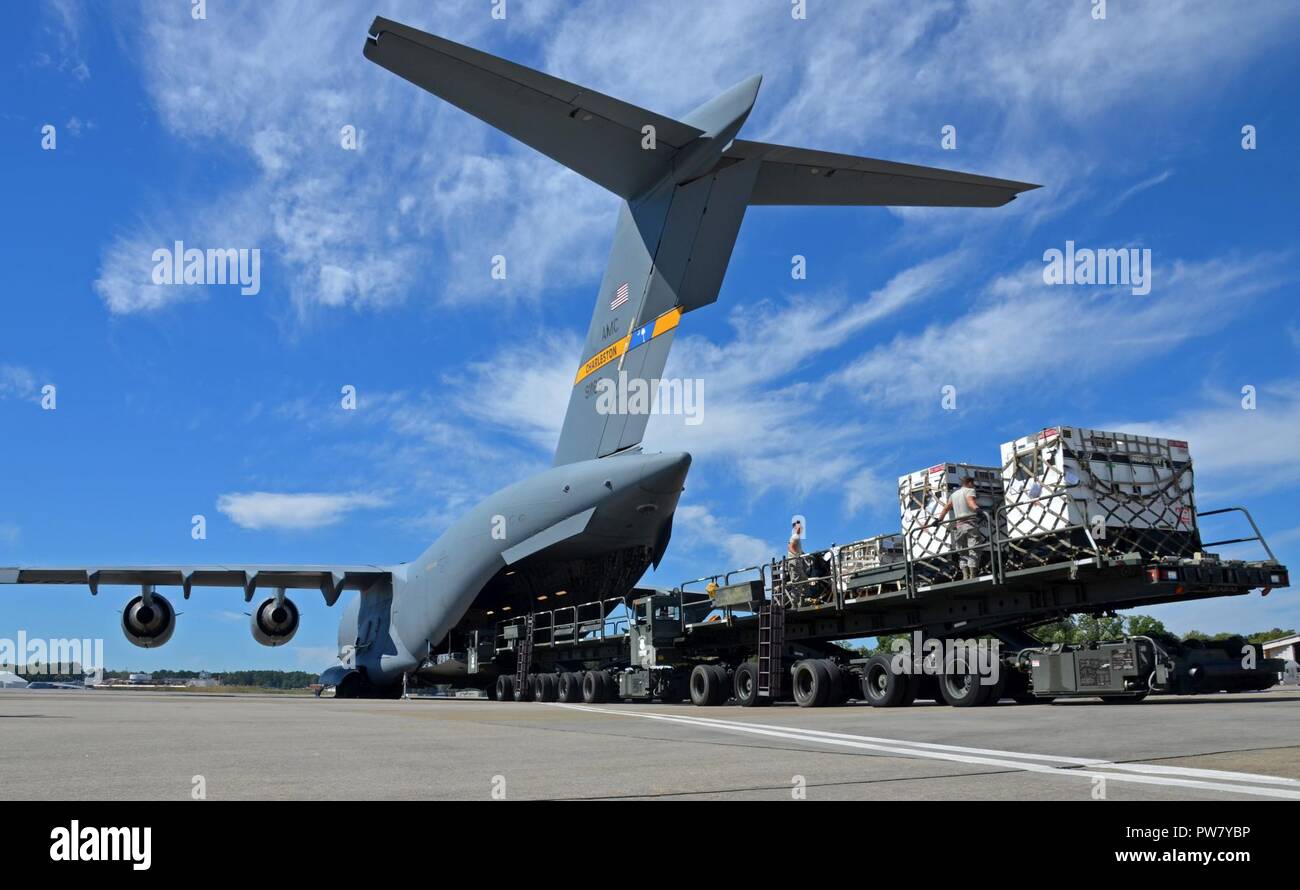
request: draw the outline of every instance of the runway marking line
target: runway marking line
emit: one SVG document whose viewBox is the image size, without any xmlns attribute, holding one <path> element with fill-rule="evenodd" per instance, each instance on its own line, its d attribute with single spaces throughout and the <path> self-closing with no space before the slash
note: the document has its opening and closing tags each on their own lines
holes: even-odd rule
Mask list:
<svg viewBox="0 0 1300 890">
<path fill-rule="evenodd" d="M 574 704 L 552 703 L 556 707 L 612 716 L 632 717 L 680 723 L 684 725 L 874 751 L 905 756 L 998 767 L 1057 776 L 1091 779 L 1101 777 L 1109 781 L 1186 788 L 1300 800 L 1300 781 L 1283 777 L 1138 763 L 1120 764 L 1097 759 L 1027 753 L 862 736 L 821 730 L 805 729 L 701 717 L 608 709 Z M 1044 761 L 1068 764 L 1071 769 L 1033 761 Z M 1229 784 L 1235 782 L 1258 784 Z"/>
</svg>

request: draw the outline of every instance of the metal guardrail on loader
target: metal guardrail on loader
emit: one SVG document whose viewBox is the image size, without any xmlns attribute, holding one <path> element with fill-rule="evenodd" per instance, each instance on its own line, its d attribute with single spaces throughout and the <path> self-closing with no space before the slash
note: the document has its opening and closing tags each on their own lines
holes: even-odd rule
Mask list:
<svg viewBox="0 0 1300 890">
<path fill-rule="evenodd" d="M 984 705 L 1008 698 L 1029 704 L 1066 696 L 1099 696 L 1113 702 L 1138 702 L 1148 694 L 1261 689 L 1274 685 L 1282 668 L 1243 640 L 1201 645 L 1145 636 L 1073 646 L 1043 646 L 1027 629 L 1068 616 L 1289 587 L 1289 569 L 1278 563 L 1245 507 L 1206 511 L 1200 517 L 1240 512 L 1254 534 L 1203 545 L 1192 522 L 1188 534 L 1106 535 L 1105 524 L 1053 520 L 1039 531 L 1014 526 L 1005 503 L 978 516 L 981 538 L 963 534 L 960 547 L 913 547 L 912 534 L 951 533 L 959 519 L 946 522 L 688 581 L 671 590 L 636 589 L 626 597 L 570 605 L 500 621 L 490 642 L 484 636 L 471 657 L 499 673 L 493 697 L 521 701 L 691 700 L 698 705 L 761 705 L 792 697 L 800 706 L 822 706 L 859 698 L 885 708 L 928 697 L 956 706 Z M 835 641 L 911 633 L 920 645 L 905 655 L 863 658 Z M 1203 550 L 1206 546 L 1259 543 L 1269 558 L 1258 561 L 1226 560 Z M 994 657 L 982 660 L 974 645 L 995 640 Z M 971 578 L 960 571 L 962 561 L 976 566 Z"/>
</svg>

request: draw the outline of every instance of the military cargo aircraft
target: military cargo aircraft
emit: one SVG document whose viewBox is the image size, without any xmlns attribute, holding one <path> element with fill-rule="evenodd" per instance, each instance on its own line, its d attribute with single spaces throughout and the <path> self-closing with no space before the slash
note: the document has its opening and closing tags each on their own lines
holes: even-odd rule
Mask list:
<svg viewBox="0 0 1300 890">
<path fill-rule="evenodd" d="M 383 18 L 375 18 L 365 42 L 364 57 L 504 132 L 622 198 L 612 250 L 598 293 L 551 469 L 493 493 L 454 523 L 415 560 L 395 565 L 227 565 L 24 567 L 0 569 L 0 584 L 87 584 L 94 595 L 103 584 L 140 586 L 121 616 L 127 640 L 142 647 L 162 646 L 174 633 L 177 611 L 156 588 L 173 585 L 188 599 L 194 587 L 237 587 L 251 604 L 252 634 L 263 645 L 283 645 L 297 633 L 300 613 L 286 589 L 319 589 L 331 607 L 346 589 L 360 592 L 345 608 L 339 626 L 339 661 L 321 675 L 340 697 L 388 696 L 421 667 L 436 675 L 460 668 L 437 660 L 449 635 L 491 623 L 493 614 L 527 611 L 539 596 L 564 594 L 583 602 L 625 595 L 665 553 L 691 459 L 687 453 L 643 453 L 641 444 L 649 413 L 602 411 L 598 395 L 615 380 L 658 382 L 682 317 L 716 301 L 745 210 L 752 205 L 834 205 L 999 207 L 1036 185 L 945 170 L 738 139 L 757 97 L 762 78 L 752 76 L 677 119 Z"/>
</svg>

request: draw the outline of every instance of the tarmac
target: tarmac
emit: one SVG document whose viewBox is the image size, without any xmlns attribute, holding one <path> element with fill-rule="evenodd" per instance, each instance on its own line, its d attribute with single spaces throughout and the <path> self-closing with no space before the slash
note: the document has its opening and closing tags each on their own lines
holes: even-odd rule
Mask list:
<svg viewBox="0 0 1300 890">
<path fill-rule="evenodd" d="M 783 705 L 761 708 L 647 704 L 572 705 L 453 699 L 394 701 L 339 700 L 292 696 L 122 691 L 0 691 L 0 800 L 190 799 L 200 788 L 207 799 L 617 799 L 1090 800 L 1096 799 L 1223 800 L 1300 799 L 1300 691 L 1288 686 L 1257 694 L 1151 698 L 1137 705 L 1107 705 L 1095 700 L 959 709 L 922 702 L 906 709 L 875 709 L 860 703 L 816 710 Z"/>
</svg>

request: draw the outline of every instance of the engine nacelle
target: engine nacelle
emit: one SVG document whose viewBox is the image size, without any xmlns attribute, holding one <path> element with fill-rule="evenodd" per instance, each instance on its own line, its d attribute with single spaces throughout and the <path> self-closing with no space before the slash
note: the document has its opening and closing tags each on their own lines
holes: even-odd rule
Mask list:
<svg viewBox="0 0 1300 890">
<path fill-rule="evenodd" d="M 254 638 L 263 645 L 274 647 L 288 643 L 297 632 L 300 621 L 300 614 L 296 605 L 286 597 L 271 597 L 262 602 L 251 615 L 251 629 Z"/>
<path fill-rule="evenodd" d="M 147 603 L 144 595 L 137 596 L 128 603 L 122 614 L 122 629 L 129 642 L 143 648 L 153 648 L 165 644 L 173 635 L 176 625 L 176 613 L 169 601 L 158 593 L 150 593 Z"/>
</svg>

